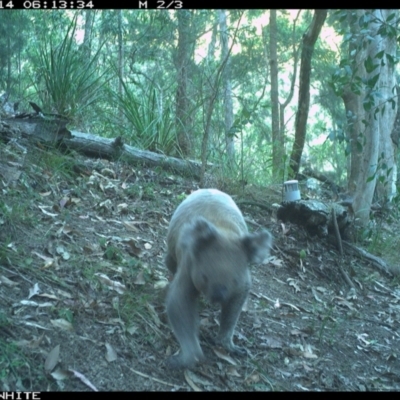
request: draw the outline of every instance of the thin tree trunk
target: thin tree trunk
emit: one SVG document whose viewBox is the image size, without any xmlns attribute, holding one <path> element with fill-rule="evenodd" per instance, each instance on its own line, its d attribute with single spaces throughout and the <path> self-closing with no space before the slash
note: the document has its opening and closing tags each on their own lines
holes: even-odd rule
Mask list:
<svg viewBox="0 0 400 400">
<path fill-rule="evenodd" d="M 221 44 L 221 59 L 226 61 L 225 67 L 222 73 L 221 79 L 222 79 L 225 125 L 225 131 L 226 151 L 228 159 L 228 163 L 233 166 L 235 157 L 234 138 L 230 131 L 232 127 L 233 121 L 232 87 L 230 77 L 230 62 L 228 42 L 228 31 L 227 27 L 226 14 L 225 10 L 219 10 L 219 20 Z"/>
<path fill-rule="evenodd" d="M 94 15 L 95 11 L 91 10 L 85 10 L 85 23 L 84 34 L 83 43 L 84 53 L 86 58 L 90 59 L 91 55 L 91 42 L 93 23 Z"/>
<path fill-rule="evenodd" d="M 281 135 L 279 115 L 278 77 L 277 52 L 277 29 L 276 16 L 277 12 L 274 8 L 270 10 L 269 35 L 269 51 L 270 65 L 271 87 L 270 98 L 271 96 L 271 111 L 272 133 L 272 168 L 273 180 L 276 182 L 282 182 L 284 167 L 284 162 L 283 158 L 284 154 L 284 139 Z"/>
<path fill-rule="evenodd" d="M 122 37 L 122 32 L 123 28 L 122 23 L 122 10 L 117 10 L 118 32 L 118 72 L 119 76 L 118 85 L 118 92 L 121 97 L 123 93 L 124 66 L 124 45 Z M 118 115 L 119 113 L 119 117 L 120 123 L 123 123 L 123 114 L 122 105 L 120 105 Z"/>
<path fill-rule="evenodd" d="M 178 84 L 176 98 L 176 118 L 178 143 L 181 151 L 184 156 L 189 156 L 192 151 L 192 146 L 190 134 L 189 119 L 189 102 L 187 90 L 188 74 L 188 70 L 190 58 L 190 32 L 191 26 L 190 22 L 191 14 L 190 10 L 177 10 L 178 28 L 178 52 L 176 65 L 178 78 L 177 79 Z"/>
<path fill-rule="evenodd" d="M 306 127 L 308 117 L 310 97 L 309 87 L 310 87 L 311 64 L 312 56 L 315 44 L 327 15 L 327 10 L 315 10 L 314 16 L 310 26 L 303 38 L 303 44 L 301 56 L 300 79 L 298 109 L 296 114 L 295 127 L 295 137 L 290 158 L 289 171 L 289 176 L 295 178 L 299 171 L 301 157 L 305 143 Z"/>
<path fill-rule="evenodd" d="M 348 186 L 349 191 L 353 196 L 353 209 L 361 225 L 367 224 L 375 190 L 378 189 L 378 197 L 384 197 L 390 200 L 395 194 L 395 182 L 397 174 L 394 146 L 391 136 L 397 111 L 397 96 L 394 89 L 396 86 L 394 68 L 391 58 L 395 58 L 396 50 L 396 36 L 382 35 L 379 30 L 385 25 L 392 26 L 386 20 L 390 14 L 396 14 L 392 21 L 393 25 L 397 19 L 398 11 L 392 10 L 358 10 L 348 12 L 348 19 L 351 24 L 353 39 L 349 46 L 349 55 L 356 53 L 352 63 L 353 73 L 352 82 L 365 82 L 365 86 L 360 90 L 356 91 L 349 83 L 345 88 L 342 96 L 348 118 L 349 136 L 351 147 L 351 159 Z M 367 21 L 365 26 L 360 26 L 359 21 Z M 376 56 L 382 54 L 382 59 Z M 382 182 L 377 186 L 378 181 Z"/>
</svg>

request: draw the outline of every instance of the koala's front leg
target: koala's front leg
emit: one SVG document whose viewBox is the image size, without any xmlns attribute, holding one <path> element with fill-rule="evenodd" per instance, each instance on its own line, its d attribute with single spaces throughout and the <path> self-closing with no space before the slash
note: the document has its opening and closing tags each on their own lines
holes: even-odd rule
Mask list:
<svg viewBox="0 0 400 400">
<path fill-rule="evenodd" d="M 243 290 L 233 296 L 222 304 L 221 313 L 220 324 L 220 328 L 219 333 L 216 339 L 216 344 L 220 345 L 234 355 L 239 356 L 243 356 L 247 354 L 246 349 L 235 345 L 232 340 L 233 335 L 234 331 L 236 325 L 243 306 L 246 300 L 248 295 L 249 289 L 245 288 Z"/>
</svg>

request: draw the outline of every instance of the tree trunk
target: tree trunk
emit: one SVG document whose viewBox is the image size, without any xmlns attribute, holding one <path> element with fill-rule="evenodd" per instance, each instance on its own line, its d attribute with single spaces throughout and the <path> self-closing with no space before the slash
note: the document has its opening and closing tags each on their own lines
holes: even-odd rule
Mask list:
<svg viewBox="0 0 400 400">
<path fill-rule="evenodd" d="M 303 44 L 301 56 L 300 75 L 300 82 L 298 108 L 295 121 L 295 137 L 290 158 L 289 176 L 293 178 L 296 177 L 299 171 L 300 161 L 304 146 L 306 133 L 306 127 L 308 116 L 310 97 L 309 89 L 310 85 L 311 65 L 312 56 L 315 44 L 327 15 L 327 10 L 316 10 L 314 14 L 313 19 L 309 28 L 303 38 Z"/>
<path fill-rule="evenodd" d="M 271 90 L 270 94 L 271 98 L 271 111 L 272 133 L 272 173 L 274 182 L 282 182 L 283 178 L 284 164 L 283 155 L 284 157 L 284 138 L 281 134 L 280 126 L 279 111 L 278 80 L 277 49 L 277 35 L 276 12 L 275 8 L 270 10 L 269 37 L 269 50 L 270 66 L 271 86 Z"/>
<path fill-rule="evenodd" d="M 241 14 L 238 20 L 238 25 L 233 36 L 232 45 L 228 52 L 226 56 L 222 61 L 218 69 L 215 73 L 214 79 L 208 79 L 213 82 L 210 86 L 210 95 L 208 101 L 205 101 L 205 114 L 204 118 L 205 122 L 204 132 L 201 147 L 201 162 L 200 183 L 200 187 L 204 187 L 205 181 L 205 171 L 207 163 L 208 143 L 209 143 L 211 128 L 211 121 L 215 103 L 218 95 L 219 89 L 219 84 L 221 77 L 221 75 L 230 56 L 232 49 L 233 44 L 235 41 L 238 30 L 239 25 L 243 14 Z"/>
<path fill-rule="evenodd" d="M 93 24 L 94 11 L 92 10 L 86 10 L 84 11 L 85 15 L 85 23 L 84 32 L 83 45 L 85 57 L 90 60 L 91 54 L 91 36 Z"/>
<path fill-rule="evenodd" d="M 228 42 L 229 38 L 225 10 L 218 10 L 219 20 L 221 44 L 221 59 L 226 61 L 225 67 L 221 75 L 222 82 L 224 109 L 225 131 L 226 151 L 229 164 L 233 166 L 235 158 L 234 136 L 231 132 L 233 121 L 232 87 L 230 78 L 230 62 Z"/>
<path fill-rule="evenodd" d="M 391 10 L 356 10 L 355 15 L 356 19 L 352 26 L 353 41 L 349 44 L 349 55 L 355 54 L 351 64 L 353 71 L 352 81 L 345 87 L 342 96 L 348 117 L 349 137 L 351 148 L 351 157 L 348 187 L 349 191 L 354 197 L 353 209 L 361 225 L 367 224 L 375 190 L 378 189 L 378 195 L 391 199 L 395 193 L 395 182 L 397 174 L 395 159 L 394 145 L 391 137 L 397 110 L 397 96 L 395 92 L 394 64 L 390 61 L 396 57 L 396 35 L 381 34 L 381 29 L 386 25 L 391 27 L 391 23 L 386 21 L 389 15 L 395 13 L 395 17 L 391 20 L 393 25 L 397 23 L 397 11 Z M 365 86 L 355 86 L 355 82 L 364 82 Z M 349 12 L 349 21 L 353 15 Z"/>
<path fill-rule="evenodd" d="M 190 22 L 191 16 L 191 11 L 187 10 L 180 10 L 176 13 L 178 21 L 178 51 L 176 63 L 177 73 L 177 80 L 178 84 L 176 98 L 176 120 L 178 143 L 181 151 L 184 156 L 189 156 L 192 151 L 189 122 L 189 102 L 187 90 L 188 74 L 188 70 L 190 59 L 190 34 L 191 26 Z"/>
<path fill-rule="evenodd" d="M 122 22 L 122 10 L 117 10 L 118 32 L 118 78 L 119 76 L 118 83 L 118 93 L 121 98 L 123 95 L 123 90 L 124 68 L 124 45 L 122 35 L 122 29 L 123 31 Z M 118 114 L 120 123 L 123 123 L 123 113 L 122 106 L 120 103 Z"/>
<path fill-rule="evenodd" d="M 276 10 L 270 10 L 269 39 L 269 58 L 271 86 L 271 103 L 272 137 L 273 143 L 272 147 L 273 171 L 273 179 L 276 183 L 284 181 L 285 171 L 285 110 L 293 98 L 294 90 L 297 74 L 298 55 L 300 46 L 296 46 L 296 24 L 302 10 L 299 10 L 293 22 L 292 43 L 293 71 L 291 79 L 290 90 L 283 104 L 279 100 L 278 68 L 277 47 L 277 35 Z M 267 32 L 263 32 L 263 39 L 267 49 Z"/>
</svg>

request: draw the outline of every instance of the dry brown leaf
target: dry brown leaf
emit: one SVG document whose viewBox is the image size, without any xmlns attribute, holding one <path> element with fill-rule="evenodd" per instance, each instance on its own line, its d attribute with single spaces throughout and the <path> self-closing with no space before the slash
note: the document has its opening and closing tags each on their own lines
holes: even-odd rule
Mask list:
<svg viewBox="0 0 400 400">
<path fill-rule="evenodd" d="M 312 287 L 312 292 L 316 301 L 322 303 L 324 302 L 319 298 L 315 289 L 313 288 Z"/>
<path fill-rule="evenodd" d="M 21 341 L 14 342 L 17 346 L 22 347 L 27 347 L 33 349 L 35 349 L 39 347 L 44 337 L 44 332 L 42 335 L 29 341 L 24 339 L 20 340 Z"/>
<path fill-rule="evenodd" d="M 63 246 L 57 246 L 56 250 L 57 254 L 58 254 L 66 261 L 70 259 L 70 254 L 65 250 Z"/>
<path fill-rule="evenodd" d="M 57 216 L 59 215 L 57 214 L 51 213 L 46 210 L 46 208 L 50 208 L 47 206 L 38 206 L 39 209 L 47 216 L 53 217 L 53 218 Z"/>
<path fill-rule="evenodd" d="M 70 371 L 61 369 L 57 369 L 50 374 L 55 380 L 61 380 L 70 379 L 72 375 L 72 374 Z"/>
<path fill-rule="evenodd" d="M 18 253 L 18 251 L 15 245 L 16 244 L 12 242 L 7 245 L 7 249 L 9 249 L 17 253 Z"/>
<path fill-rule="evenodd" d="M 292 286 L 295 290 L 296 293 L 300 291 L 300 288 L 297 281 L 291 278 L 289 278 L 287 279 L 289 286 Z"/>
<path fill-rule="evenodd" d="M 50 372 L 54 369 L 58 362 L 59 361 L 60 345 L 57 345 L 51 350 L 46 358 L 44 367 L 46 372 Z"/>
<path fill-rule="evenodd" d="M 319 357 L 313 353 L 311 353 L 307 351 L 305 351 L 304 353 L 303 351 L 303 356 L 306 358 L 311 359 L 315 359 Z"/>
<path fill-rule="evenodd" d="M 289 233 L 290 229 L 291 228 L 286 228 L 286 225 L 283 223 L 281 223 L 281 226 L 283 235 L 287 235 Z"/>
<path fill-rule="evenodd" d="M 70 293 L 65 291 L 61 289 L 57 289 L 57 293 L 62 296 L 69 299 L 72 299 L 73 297 Z"/>
<path fill-rule="evenodd" d="M 189 371 L 190 370 L 185 369 L 184 374 L 186 380 L 189 385 L 194 391 L 198 392 L 202 391 L 193 381 L 191 375 L 193 375 L 193 372 Z"/>
<path fill-rule="evenodd" d="M 281 305 L 279 299 L 275 299 L 277 300 L 274 302 L 274 308 L 276 309 L 281 307 Z"/>
<path fill-rule="evenodd" d="M 153 319 L 153 320 L 157 327 L 160 327 L 161 323 L 160 319 L 159 318 L 158 314 L 155 310 L 153 306 L 149 303 L 146 303 L 146 306 L 150 313 Z"/>
<path fill-rule="evenodd" d="M 228 366 L 226 369 L 227 376 L 228 375 L 235 377 L 241 377 L 241 376 L 238 371 L 236 367 L 234 366 Z"/>
<path fill-rule="evenodd" d="M 126 288 L 127 287 L 123 284 L 117 281 L 112 280 L 106 275 L 101 273 L 97 273 L 94 275 L 97 275 L 102 283 L 104 284 L 111 289 L 117 291 L 117 293 L 122 294 L 125 292 Z"/>
<path fill-rule="evenodd" d="M 262 345 L 268 348 L 275 349 L 279 349 L 283 348 L 283 346 L 282 342 L 274 338 L 265 336 L 261 336 L 260 339 Z"/>
<path fill-rule="evenodd" d="M 86 254 L 90 254 L 96 252 L 94 251 L 99 251 L 100 248 L 99 245 L 98 245 L 94 243 L 87 243 L 83 246 L 83 250 L 84 250 Z"/>
<path fill-rule="evenodd" d="M 54 320 L 50 320 L 51 324 L 56 327 L 60 328 L 60 329 L 68 331 L 72 331 L 73 330 L 73 326 L 71 323 L 64 319 L 58 319 Z"/>
<path fill-rule="evenodd" d="M 363 344 L 361 345 L 368 346 L 371 344 L 371 341 L 367 340 L 368 334 L 364 333 L 365 334 L 358 334 L 357 337 L 357 339 Z"/>
<path fill-rule="evenodd" d="M 119 213 L 125 214 L 129 211 L 128 206 L 128 204 L 126 203 L 121 203 L 117 205 L 117 210 L 118 208 Z"/>
<path fill-rule="evenodd" d="M 260 380 L 260 375 L 258 373 L 254 373 L 250 375 L 245 379 L 246 383 L 251 384 L 258 383 Z"/>
<path fill-rule="evenodd" d="M 63 198 L 59 201 L 59 205 L 62 210 L 65 207 L 70 204 L 70 199 L 69 197 L 65 197 Z"/>
<path fill-rule="evenodd" d="M 39 293 L 38 296 L 41 297 L 49 298 L 49 299 L 58 301 L 59 299 L 58 297 L 52 294 L 42 293 L 43 294 Z"/>
<path fill-rule="evenodd" d="M 97 392 L 98 390 L 84 375 L 75 370 L 71 369 L 68 370 L 73 373 L 73 375 L 79 379 L 90 388 L 94 391 Z"/>
<path fill-rule="evenodd" d="M 51 329 L 44 326 L 40 325 L 39 324 L 28 321 L 24 321 L 23 323 L 24 325 L 32 327 L 43 330 L 48 330 L 50 331 Z"/>
<path fill-rule="evenodd" d="M 134 239 L 130 239 L 124 242 L 124 243 L 128 245 L 127 248 L 127 250 L 129 254 L 140 258 L 142 255 L 142 251 Z"/>
<path fill-rule="evenodd" d="M 53 261 L 53 259 L 44 255 L 41 254 L 35 251 L 31 251 L 33 252 L 31 253 L 36 255 L 43 260 L 47 262 L 46 263 Z"/>
<path fill-rule="evenodd" d="M 106 349 L 106 355 L 105 357 L 108 362 L 112 362 L 116 360 L 117 358 L 117 354 L 113 347 L 108 343 L 105 343 Z"/>
<path fill-rule="evenodd" d="M 160 289 L 164 289 L 168 284 L 168 280 L 164 279 L 159 279 L 161 280 L 156 281 L 153 286 L 154 288 L 158 290 Z"/>
<path fill-rule="evenodd" d="M 28 306 L 38 307 L 39 305 L 40 304 L 34 301 L 28 300 L 21 300 L 20 303 L 21 305 Z"/>
<path fill-rule="evenodd" d="M 348 301 L 343 298 L 337 296 L 333 298 L 337 300 L 337 304 L 340 305 L 348 307 L 350 310 L 355 311 L 357 311 L 356 310 L 349 301 Z"/>
<path fill-rule="evenodd" d="M 107 179 L 107 177 L 111 178 L 116 179 L 116 176 L 115 171 L 109 168 L 103 168 L 101 171 L 102 175 L 99 174 L 99 176 L 101 176 L 106 179 Z"/>
<path fill-rule="evenodd" d="M 283 261 L 282 259 L 278 259 L 278 258 L 274 256 L 269 259 L 269 263 L 273 265 L 278 268 L 283 266 L 284 264 L 283 265 Z"/>
<path fill-rule="evenodd" d="M 9 287 L 13 287 L 19 285 L 19 283 L 15 282 L 14 282 L 10 280 L 6 277 L 4 276 L 0 276 L 0 282 L 4 284 Z"/>
<path fill-rule="evenodd" d="M 134 281 L 134 284 L 139 285 L 144 285 L 146 283 L 144 278 L 143 275 L 144 275 L 144 271 L 140 271 L 137 275 Z"/>
<path fill-rule="evenodd" d="M 123 225 L 129 230 L 136 232 L 139 232 L 139 229 L 135 226 L 133 225 L 138 222 L 131 222 L 123 221 Z"/>
<path fill-rule="evenodd" d="M 234 366 L 238 365 L 237 364 L 235 360 L 227 353 L 223 350 L 217 349 L 218 348 L 213 348 L 214 353 L 221 359 L 228 362 L 229 363 Z"/>
<path fill-rule="evenodd" d="M 309 365 L 304 362 L 302 364 L 304 369 L 305 369 L 306 372 L 312 372 L 315 370 L 309 366 Z"/>
<path fill-rule="evenodd" d="M 128 333 L 132 335 L 139 329 L 138 326 L 135 326 L 133 325 L 131 326 L 126 329 Z"/>
</svg>

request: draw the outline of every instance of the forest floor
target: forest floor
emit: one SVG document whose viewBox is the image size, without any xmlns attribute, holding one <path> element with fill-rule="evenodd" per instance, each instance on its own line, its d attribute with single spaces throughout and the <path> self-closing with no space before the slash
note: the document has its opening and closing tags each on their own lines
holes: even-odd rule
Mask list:
<svg viewBox="0 0 400 400">
<path fill-rule="evenodd" d="M 218 307 L 202 302 L 200 339 L 207 361 L 192 370 L 172 371 L 166 368 L 165 359 L 180 348 L 167 323 L 164 302 L 169 276 L 163 263 L 166 247 L 165 239 L 169 220 L 177 205 L 197 186 L 196 182 L 155 170 L 101 160 L 97 161 L 77 157 L 65 157 L 41 149 L 22 155 L 19 148 L 0 147 L 0 184 L 2 191 L 0 202 L 0 385 L 3 390 L 32 391 L 197 391 L 333 391 L 400 390 L 400 279 L 376 270 L 365 260 L 345 255 L 342 265 L 355 285 L 355 290 L 349 287 L 338 268 L 340 257 L 334 246 L 326 240 L 311 236 L 301 227 L 278 221 L 276 215 L 258 207 L 239 203 L 245 199 L 270 205 L 280 202 L 280 189 L 274 187 L 261 189 L 250 186 L 240 195 L 226 187 L 221 188 L 235 197 L 252 231 L 264 227 L 270 230 L 275 239 L 271 257 L 265 264 L 251 267 L 253 285 L 247 308 L 241 315 L 235 331 L 234 342 L 248 349 L 247 357 L 235 358 L 212 346 L 207 339 L 218 331 Z M 397 235 L 400 227 L 390 227 Z M 398 247 L 399 237 L 391 242 Z"/>
</svg>

